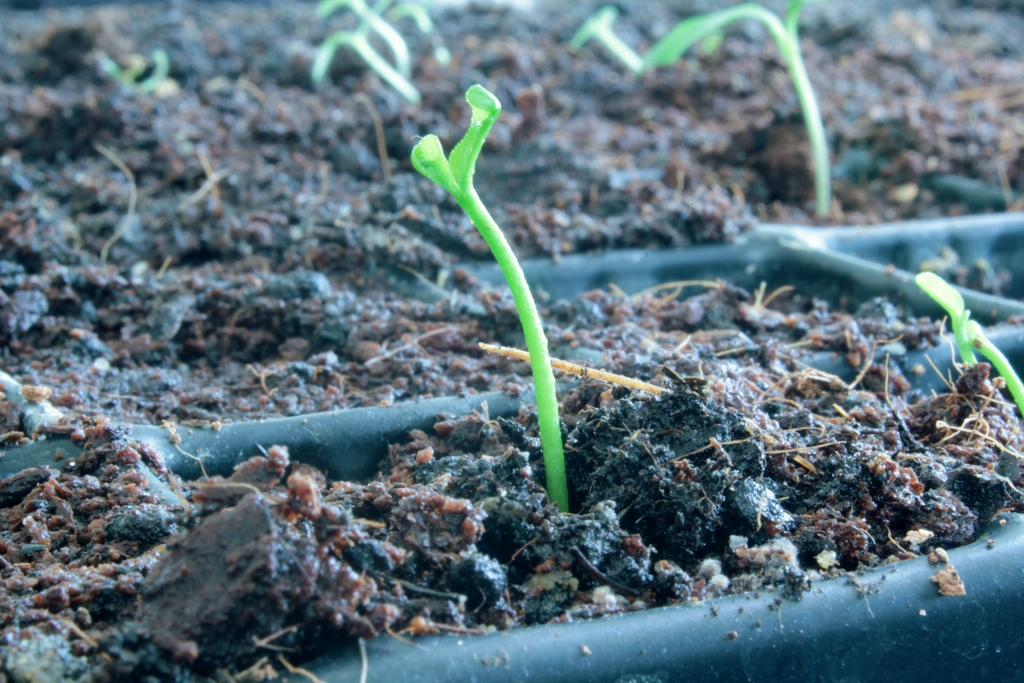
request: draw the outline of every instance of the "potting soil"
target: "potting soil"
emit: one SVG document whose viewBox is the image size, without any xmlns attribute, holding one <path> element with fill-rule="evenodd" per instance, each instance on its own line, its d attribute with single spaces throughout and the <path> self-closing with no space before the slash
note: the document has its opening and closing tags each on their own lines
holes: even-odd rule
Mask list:
<svg viewBox="0 0 1024 683">
<path fill-rule="evenodd" d="M 490 259 L 485 244 L 450 199 L 412 171 L 407 157 L 416 137 L 434 131 L 449 148 L 469 120 L 461 95 L 470 83 L 487 83 L 507 108 L 480 162 L 476 183 L 521 256 L 551 256 L 624 247 L 676 247 L 736 239 L 760 220 L 810 222 L 812 182 L 796 98 L 765 32 L 746 24 L 728 32 L 719 49 L 634 80 L 597 47 L 569 56 L 563 46 L 596 4 L 531 15 L 481 6 L 445 11 L 436 25 L 454 60 L 446 69 L 431 58 L 429 42 L 408 31 L 425 104 L 410 107 L 343 50 L 331 68 L 331 83 L 314 91 L 307 78 L 315 47 L 334 25 L 314 19 L 312 5 L 281 3 L 268 7 L 174 4 L 0 14 L 0 356 L 4 368 L 69 416 L 47 430 L 84 446 L 84 452 L 0 481 L 0 623 L 5 677 L 22 680 L 260 680 L 345 638 L 464 634 L 586 618 L 745 591 L 771 591 L 795 600 L 818 579 L 969 542 L 981 521 L 1020 506 L 1020 422 L 984 363 L 948 380 L 946 394 L 918 396 L 903 373 L 934 371 L 887 362 L 885 352 L 948 344 L 936 321 L 908 319 L 890 302 L 823 302 L 810 291 L 749 292 L 721 282 L 694 296 L 613 291 L 542 302 L 552 353 L 664 386 L 661 398 L 566 376 L 561 385 L 572 511 L 562 514 L 547 503 L 534 414 L 528 405 L 511 421 L 478 414 L 438 416 L 435 426 L 395 444 L 374 482 L 333 482 L 272 443 L 253 444 L 252 458 L 230 477 L 181 482 L 123 425 L 172 423 L 175 430 L 498 389 L 521 395 L 530 387 L 528 364 L 480 353 L 478 341 L 523 346 L 510 295 L 482 287 L 456 263 Z M 838 2 L 806 10 L 804 50 L 837 160 L 835 223 L 949 215 L 1012 205 L 1020 171 L 1018 104 L 996 87 L 1020 73 L 1019 15 L 921 3 L 899 11 Z M 113 81 L 99 69 L 100 51 L 119 61 L 158 47 L 168 52 L 174 84 L 152 95 Z M 628 42 L 647 45 L 695 7 L 644 4 L 616 24 Z M 836 353 L 860 374 L 850 383 L 801 364 L 809 351 Z M 949 259 L 946 275 L 997 292 L 1008 277 Z M 18 405 L 0 402 L 0 438 L 8 450 L 28 439 Z M 165 477 L 181 500 L 161 503 L 138 468 L 143 462 Z M 382 119 L 386 164 L 378 157 L 374 115 Z M 97 144 L 132 171 L 130 180 Z"/>
</svg>

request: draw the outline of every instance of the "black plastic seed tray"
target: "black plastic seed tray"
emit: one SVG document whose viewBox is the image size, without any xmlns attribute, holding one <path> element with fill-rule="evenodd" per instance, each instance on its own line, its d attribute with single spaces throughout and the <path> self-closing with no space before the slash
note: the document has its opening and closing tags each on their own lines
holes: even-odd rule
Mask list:
<svg viewBox="0 0 1024 683">
<path fill-rule="evenodd" d="M 420 638 L 412 645 L 382 637 L 368 644 L 370 680 L 597 683 L 668 683 L 674 681 L 769 681 L 773 683 L 824 681 L 1024 679 L 1024 556 L 1024 517 L 1009 514 L 988 526 L 984 539 L 948 553 L 966 584 L 966 597 L 940 597 L 929 579 L 935 570 L 923 558 L 841 579 L 818 582 L 800 601 L 780 600 L 773 594 L 731 596 L 702 605 L 656 609 L 592 621 L 526 628 L 484 637 L 444 636 Z M 675 251 L 625 251 L 524 262 L 523 268 L 540 299 L 570 298 L 614 283 L 629 294 L 670 281 L 721 279 L 748 289 L 793 285 L 797 291 L 851 312 L 868 299 L 884 296 L 908 315 L 942 317 L 943 312 L 913 284 L 913 275 L 924 262 L 953 255 L 969 268 L 981 263 L 1009 274 L 1008 293 L 1024 293 L 1024 271 L 1017 265 L 1024 250 L 1024 217 L 1005 215 L 864 228 L 818 229 L 766 225 L 735 244 L 697 246 Z M 180 449 L 173 446 L 165 429 L 136 425 L 132 433 L 161 452 L 172 469 L 188 480 L 201 474 L 197 462 L 180 451 L 202 456 L 207 472 L 225 474 L 237 463 L 257 454 L 257 445 L 287 444 L 294 459 L 322 467 L 331 477 L 364 478 L 375 472 L 388 446 L 411 429 L 429 427 L 438 412 L 469 412 L 486 401 L 491 416 L 514 413 L 520 400 L 497 393 L 464 398 L 436 399 L 385 408 L 371 408 L 224 426 L 218 433 L 208 429 L 180 430 Z M 1024 312 L 1020 301 L 961 290 L 976 319 L 990 326 L 989 335 L 1016 366 L 1024 367 L 1024 327 L 1002 323 Z M 54 465 L 55 448 L 73 458 L 77 450 L 65 439 L 10 448 L 0 460 L 0 477 L 30 466 Z M 889 356 L 919 390 L 944 389 L 936 372 L 905 372 L 930 360 L 943 374 L 953 366 L 949 347 Z M 357 649 L 346 644 L 305 667 L 325 683 L 359 681 L 362 663 Z M 857 372 L 843 359 L 820 353 L 810 359 L 811 365 L 848 379 Z M 497 267 L 473 266 L 469 268 L 481 281 L 504 286 Z M 292 673 L 282 681 L 310 680 Z"/>
<path fill-rule="evenodd" d="M 432 683 L 445 681 L 559 683 L 720 683 L 725 682 L 784 683 L 898 681 L 1020 681 L 1024 627 L 1018 618 L 1024 599 L 1024 516 L 1009 515 L 989 526 L 976 543 L 947 553 L 966 586 L 967 596 L 952 598 L 939 595 L 930 579 L 936 570 L 923 557 L 841 579 L 820 582 L 797 603 L 769 593 L 730 596 L 698 605 L 667 607 L 590 621 L 532 627 L 480 637 L 432 637 L 417 639 L 412 646 L 384 637 L 367 643 L 369 680 Z M 326 683 L 358 682 L 362 660 L 355 647 L 343 647 L 305 667 Z M 292 674 L 284 683 L 298 683 L 304 679 Z"/>
<path fill-rule="evenodd" d="M 402 439 L 413 429 L 431 429 L 439 413 L 464 414 L 485 408 L 490 415 L 505 416 L 516 413 L 523 397 L 514 398 L 498 391 L 466 397 L 448 397 L 406 403 L 395 408 L 361 408 L 255 422 L 226 424 L 219 428 L 176 428 L 181 443 L 171 444 L 171 433 L 162 427 L 134 424 L 129 431 L 132 438 L 148 445 L 161 455 L 167 467 L 186 482 L 204 475 L 230 475 L 236 465 L 258 454 L 258 446 L 286 445 L 292 459 L 318 467 L 334 480 L 364 480 L 373 476 L 389 445 Z M 0 461 L 0 477 L 9 476 L 29 467 L 63 467 L 82 451 L 69 439 L 50 439 L 7 449 Z M 150 482 L 165 499 L 174 500 L 166 484 L 146 468 Z M 9 395 L 21 394 L 16 382 L 0 372 L 0 380 Z"/>
<path fill-rule="evenodd" d="M 926 264 L 953 253 L 968 269 L 983 263 L 1010 276 L 1008 287 L 1011 298 L 995 296 L 959 287 L 967 307 L 981 324 L 996 326 L 987 333 L 1015 366 L 1024 367 L 1024 327 L 1000 325 L 1012 317 L 1024 315 L 1024 303 L 1011 297 L 1018 291 L 1024 296 L 1024 214 L 995 215 L 886 225 L 866 228 L 810 228 L 767 224 L 733 244 L 699 246 L 669 251 L 623 250 L 597 255 L 569 255 L 554 264 L 548 260 L 527 260 L 521 265 L 538 297 L 554 300 L 573 298 L 593 289 L 605 289 L 614 285 L 630 295 L 667 282 L 720 279 L 753 292 L 764 281 L 768 290 L 791 284 L 798 293 L 826 301 L 833 307 L 854 312 L 860 304 L 881 296 L 900 307 L 905 316 L 943 318 L 946 313 L 914 284 L 914 275 Z M 950 348 L 939 348 L 890 358 L 905 369 L 920 365 L 930 370 L 924 374 L 905 373 L 916 388 L 926 391 L 943 387 L 940 377 L 931 371 L 926 355 L 944 374 L 952 365 Z M 850 380 L 858 370 L 827 353 L 808 360 L 810 365 Z M 466 268 L 481 281 L 498 287 L 503 281 L 499 268 L 489 265 Z M 683 294 L 701 291 L 696 285 Z"/>
<path fill-rule="evenodd" d="M 1024 214 L 997 215 L 858 228 L 812 228 L 766 224 L 732 244 L 700 245 L 675 251 L 621 250 L 597 255 L 567 255 L 555 263 L 545 259 L 523 261 L 522 267 L 539 298 L 570 299 L 590 290 L 615 286 L 630 294 L 671 281 L 720 279 L 752 291 L 764 281 L 769 289 L 790 284 L 798 291 L 851 311 L 872 297 L 883 296 L 903 308 L 908 316 L 944 317 L 944 311 L 914 285 L 913 278 L 922 265 L 940 258 L 947 248 L 957 255 L 960 263 L 972 267 L 982 261 L 1016 276 L 1010 280 L 1009 299 L 1024 295 Z M 1024 313 L 1024 303 L 962 288 L 965 303 L 979 322 L 990 325 Z M 504 283 L 499 268 L 489 265 L 467 267 L 479 280 L 496 285 Z"/>
</svg>

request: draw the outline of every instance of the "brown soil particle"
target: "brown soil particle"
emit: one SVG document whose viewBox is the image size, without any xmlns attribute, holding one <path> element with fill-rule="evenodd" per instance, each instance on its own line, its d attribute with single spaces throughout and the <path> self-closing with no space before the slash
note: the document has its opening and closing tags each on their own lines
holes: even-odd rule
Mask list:
<svg viewBox="0 0 1024 683">
<path fill-rule="evenodd" d="M 318 551 L 318 539 L 330 546 L 330 537 L 341 538 L 349 534 L 350 519 L 334 508 L 321 508 L 315 522 L 320 522 L 322 539 L 304 537 L 285 521 L 269 498 L 251 492 L 234 507 L 207 516 L 194 530 L 170 546 L 149 577 L 141 597 L 140 621 L 155 643 L 168 649 L 176 658 L 188 662 L 198 661 L 205 667 L 243 661 L 258 651 L 253 641 L 314 617 L 316 621 L 344 628 L 365 638 L 376 634 L 391 623 L 397 614 L 374 608 L 371 600 L 377 592 L 376 582 Z M 276 639 L 274 644 L 286 647 L 304 636 L 303 628 Z"/>
<path fill-rule="evenodd" d="M 938 585 L 938 591 L 940 595 L 953 597 L 956 596 L 966 595 L 965 585 L 953 566 L 954 565 L 947 565 L 936 573 L 930 580 Z"/>
<path fill-rule="evenodd" d="M 46 400 L 52 396 L 53 390 L 47 387 L 28 385 L 23 385 L 21 393 L 25 400 L 31 403 L 38 403 Z"/>
</svg>

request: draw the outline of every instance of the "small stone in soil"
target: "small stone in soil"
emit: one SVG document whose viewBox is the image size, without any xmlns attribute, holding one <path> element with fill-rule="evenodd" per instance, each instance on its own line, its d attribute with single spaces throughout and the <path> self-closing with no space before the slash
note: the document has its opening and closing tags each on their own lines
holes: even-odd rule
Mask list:
<svg viewBox="0 0 1024 683">
<path fill-rule="evenodd" d="M 953 565 L 948 565 L 943 569 L 938 571 L 930 580 L 938 585 L 938 592 L 944 596 L 960 596 L 966 594 L 964 583 L 955 569 Z"/>
<path fill-rule="evenodd" d="M 25 400 L 31 403 L 38 403 L 47 399 L 53 394 L 53 390 L 47 387 L 30 385 L 23 385 L 21 393 Z"/>
</svg>

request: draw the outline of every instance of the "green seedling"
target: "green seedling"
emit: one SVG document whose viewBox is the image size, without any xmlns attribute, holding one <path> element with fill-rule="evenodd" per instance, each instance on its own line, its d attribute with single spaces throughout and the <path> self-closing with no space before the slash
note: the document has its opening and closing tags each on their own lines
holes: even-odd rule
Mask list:
<svg viewBox="0 0 1024 683">
<path fill-rule="evenodd" d="M 570 42 L 569 49 L 575 52 L 591 39 L 598 40 L 637 76 L 659 66 L 666 66 L 675 62 L 692 46 L 707 40 L 715 41 L 715 37 L 728 25 L 737 21 L 754 20 L 762 23 L 775 41 L 786 64 L 800 103 L 809 137 L 814 174 L 817 215 L 827 215 L 831 207 L 831 185 L 829 156 L 824 127 L 816 97 L 805 67 L 799 45 L 798 24 L 800 10 L 807 3 L 821 0 L 790 0 L 784 20 L 758 4 L 747 3 L 713 13 L 693 17 L 680 23 L 654 45 L 642 57 L 615 35 L 612 26 L 618 11 L 613 7 L 604 7 L 583 25 Z"/>
<path fill-rule="evenodd" d="M 917 275 L 915 279 L 918 286 L 946 310 L 962 360 L 968 365 L 976 365 L 975 349 L 988 359 L 1004 380 L 1019 409 L 1024 415 L 1024 386 L 1010 362 L 994 344 L 986 337 L 982 328 L 976 321 L 970 319 L 970 311 L 966 309 L 963 299 L 960 293 L 939 276 L 928 271 Z"/>
<path fill-rule="evenodd" d="M 144 57 L 137 54 L 130 55 L 128 59 L 128 66 L 123 68 L 116 62 L 105 55 L 100 56 L 100 66 L 107 75 L 123 84 L 148 94 L 153 94 L 168 80 L 169 68 L 169 59 L 166 52 L 161 49 L 155 49 L 151 56 L 152 70 L 149 76 L 142 80 L 139 80 L 149 67 Z"/>
<path fill-rule="evenodd" d="M 355 51 L 373 71 L 411 103 L 418 104 L 421 98 L 419 92 L 411 82 L 411 65 L 408 47 L 403 37 L 384 17 L 394 0 L 379 0 L 371 6 L 363 0 L 321 0 L 317 7 L 317 15 L 323 18 L 342 8 L 349 8 L 358 20 L 355 30 L 340 30 L 328 37 L 320 47 L 312 68 L 312 80 L 317 84 L 324 79 L 334 55 L 339 48 L 346 46 Z M 433 26 L 426 9 L 421 3 L 407 3 L 391 9 L 394 17 L 410 16 L 425 33 L 433 32 Z M 383 41 L 392 52 L 394 66 L 377 51 L 370 41 L 371 33 Z M 439 52 L 435 46 L 435 55 L 441 54 L 438 61 L 446 64 L 449 57 L 448 52 L 442 45 Z"/>
<path fill-rule="evenodd" d="M 612 6 L 607 6 L 598 10 L 576 33 L 570 42 L 569 47 L 570 52 L 576 52 L 592 39 L 598 41 L 636 75 L 641 75 L 645 69 L 644 59 L 616 35 L 612 27 L 618 15 L 618 9 Z"/>
<path fill-rule="evenodd" d="M 540 435 L 546 472 L 546 484 L 549 497 L 563 511 L 568 511 L 568 493 L 555 384 L 547 342 L 537 308 L 523 272 L 515 255 L 497 223 L 493 219 L 473 186 L 475 166 L 488 134 L 501 112 L 501 106 L 496 97 L 480 85 L 474 85 L 465 94 L 472 111 L 471 123 L 465 135 L 446 158 L 438 137 L 432 134 L 421 139 L 412 151 L 412 164 L 417 170 L 449 193 L 466 213 L 486 241 L 497 261 L 511 290 L 516 308 L 520 317 L 530 358 L 535 387 Z"/>
<path fill-rule="evenodd" d="M 431 38 L 434 47 L 433 52 L 435 60 L 442 66 L 446 67 L 450 64 L 451 56 L 450 52 L 434 31 L 434 25 L 428 11 L 430 0 L 424 0 L 420 2 L 406 2 L 392 8 L 388 13 L 388 18 L 393 21 L 397 21 L 405 17 L 411 18 L 421 33 Z"/>
</svg>

